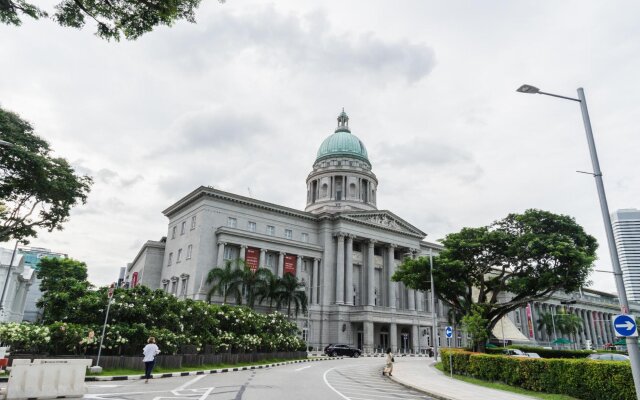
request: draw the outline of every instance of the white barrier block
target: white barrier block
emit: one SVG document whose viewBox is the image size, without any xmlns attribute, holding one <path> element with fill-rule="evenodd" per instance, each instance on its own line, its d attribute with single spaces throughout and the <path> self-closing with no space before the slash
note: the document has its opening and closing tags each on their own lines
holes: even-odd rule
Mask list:
<svg viewBox="0 0 640 400">
<path fill-rule="evenodd" d="M 14 359 L 8 382 L 6 400 L 14 400 L 36 398 L 54 398 L 62 396 L 69 397 L 82 397 L 86 392 L 84 381 L 87 369 L 92 363 L 92 359 L 36 359 L 32 362 L 27 359 Z"/>
</svg>

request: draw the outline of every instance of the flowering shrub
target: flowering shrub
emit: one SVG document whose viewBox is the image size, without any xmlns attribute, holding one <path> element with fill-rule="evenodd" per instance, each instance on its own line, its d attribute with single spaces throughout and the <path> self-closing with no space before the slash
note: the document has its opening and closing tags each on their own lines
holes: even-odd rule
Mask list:
<svg viewBox="0 0 640 400">
<path fill-rule="evenodd" d="M 0 342 L 6 346 L 11 346 L 12 353 L 21 352 L 30 352 L 39 351 L 51 342 L 51 334 L 49 327 L 36 325 L 25 323 L 8 323 L 4 324 L 0 324 Z"/>
</svg>

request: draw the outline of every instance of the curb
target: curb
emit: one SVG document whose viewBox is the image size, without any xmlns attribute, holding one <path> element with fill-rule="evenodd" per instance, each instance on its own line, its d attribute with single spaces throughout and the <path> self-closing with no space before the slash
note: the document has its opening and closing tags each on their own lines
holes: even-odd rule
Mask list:
<svg viewBox="0 0 640 400">
<path fill-rule="evenodd" d="M 437 393 L 430 392 L 421 387 L 416 386 L 399 380 L 393 376 L 388 378 L 396 383 L 408 388 L 425 394 L 439 400 L 457 400 L 457 399 L 450 397 L 445 396 L 441 394 Z M 432 363 L 429 367 L 434 368 L 435 363 Z"/>
<path fill-rule="evenodd" d="M 207 370 L 192 371 L 168 373 L 155 374 L 151 375 L 153 379 L 176 377 L 201 375 L 222 373 L 260 369 L 263 369 L 293 364 L 311 362 L 340 359 L 345 357 L 338 357 L 336 358 L 323 358 L 300 360 L 290 361 L 268 364 L 255 365 Z M 125 375 L 123 376 L 89 376 L 85 377 L 85 382 L 123 381 L 124 380 L 140 380 L 144 379 L 144 375 Z M 7 378 L 0 378 L 6 382 Z"/>
</svg>

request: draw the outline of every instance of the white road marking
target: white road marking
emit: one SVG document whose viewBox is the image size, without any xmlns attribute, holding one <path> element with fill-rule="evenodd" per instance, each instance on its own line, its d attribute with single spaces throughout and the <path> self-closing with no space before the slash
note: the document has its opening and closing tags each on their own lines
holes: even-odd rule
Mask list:
<svg viewBox="0 0 640 400">
<path fill-rule="evenodd" d="M 205 375 L 201 375 L 185 383 L 177 388 L 172 390 L 173 395 L 178 395 L 174 392 L 180 391 L 184 389 L 194 383 L 205 377 Z"/>
<path fill-rule="evenodd" d="M 323 379 L 325 383 L 327 386 L 341 397 L 346 400 L 350 400 L 349 398 L 345 396 L 337 390 L 328 382 L 327 378 L 327 374 L 331 371 L 335 369 L 336 367 L 326 370 L 325 373 L 323 375 Z"/>
<path fill-rule="evenodd" d="M 307 366 L 294 370 L 297 371 L 295 372 L 299 371 L 309 368 L 310 368 L 313 366 L 311 365 Z"/>
<path fill-rule="evenodd" d="M 106 384 L 102 385 L 87 385 L 87 387 L 100 388 L 111 388 L 122 387 L 126 385 L 117 385 L 109 384 Z"/>
</svg>

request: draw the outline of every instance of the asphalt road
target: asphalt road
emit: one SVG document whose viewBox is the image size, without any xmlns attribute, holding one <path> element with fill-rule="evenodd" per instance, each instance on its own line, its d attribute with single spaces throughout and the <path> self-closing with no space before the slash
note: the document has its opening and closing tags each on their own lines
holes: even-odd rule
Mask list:
<svg viewBox="0 0 640 400">
<path fill-rule="evenodd" d="M 287 365 L 264 369 L 184 377 L 166 378 L 152 380 L 147 384 L 140 380 L 131 381 L 87 382 L 89 392 L 83 399 L 126 400 L 269 400 L 296 399 L 311 400 L 375 400 L 398 399 L 432 399 L 424 394 L 413 391 L 395 383 L 381 374 L 383 360 L 379 358 L 359 358 Z"/>
</svg>

